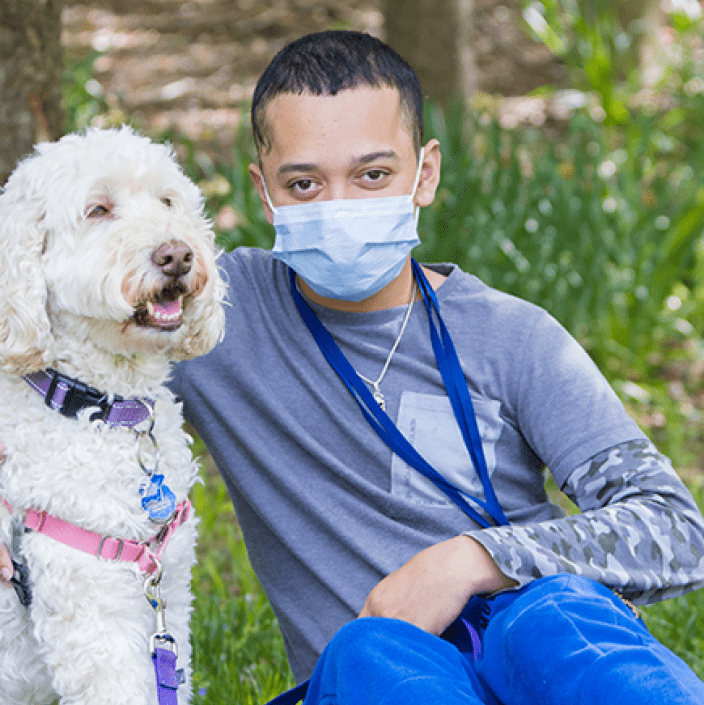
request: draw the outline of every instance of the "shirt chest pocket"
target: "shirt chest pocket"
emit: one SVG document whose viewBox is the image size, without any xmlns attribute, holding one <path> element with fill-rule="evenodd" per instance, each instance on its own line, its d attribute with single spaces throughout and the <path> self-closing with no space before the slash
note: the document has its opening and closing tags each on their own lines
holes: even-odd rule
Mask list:
<svg viewBox="0 0 704 705">
<path fill-rule="evenodd" d="M 434 469 L 458 488 L 471 495 L 483 497 L 482 485 L 464 442 L 449 400 L 446 396 L 427 395 L 404 390 L 401 397 L 397 425 L 401 432 Z M 410 502 L 423 505 L 453 505 L 452 501 L 430 481 L 396 455 L 393 454 L 391 468 L 391 490 L 393 495 Z M 487 399 L 472 399 L 490 478 L 496 469 L 496 445 L 504 426 L 500 414 L 500 401 Z"/>
</svg>

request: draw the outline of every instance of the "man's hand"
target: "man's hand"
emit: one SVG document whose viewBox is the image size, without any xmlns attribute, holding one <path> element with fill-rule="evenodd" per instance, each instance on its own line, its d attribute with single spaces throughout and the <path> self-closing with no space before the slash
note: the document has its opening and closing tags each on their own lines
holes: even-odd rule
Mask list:
<svg viewBox="0 0 704 705">
<path fill-rule="evenodd" d="M 6 546 L 0 544 L 0 583 L 11 587 L 9 581 L 13 575 L 14 571 L 9 552 Z M 5 449 L 4 445 L 0 440 L 0 463 L 4 462 L 5 458 Z"/>
<path fill-rule="evenodd" d="M 502 573 L 482 545 L 468 536 L 461 535 L 430 547 L 420 552 L 399 569 L 384 579 L 371 591 L 359 616 L 375 616 L 399 619 L 415 625 L 435 635 L 440 635 L 457 617 L 469 599 L 476 594 L 489 593 L 515 586 L 516 582 Z"/>
</svg>

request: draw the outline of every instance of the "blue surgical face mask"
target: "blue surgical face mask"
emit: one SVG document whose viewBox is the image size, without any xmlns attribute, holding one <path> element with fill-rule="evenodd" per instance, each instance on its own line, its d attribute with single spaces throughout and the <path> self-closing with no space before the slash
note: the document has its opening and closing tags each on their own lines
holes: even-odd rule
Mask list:
<svg viewBox="0 0 704 705">
<path fill-rule="evenodd" d="M 272 254 L 289 266 L 319 295 L 331 298 L 352 301 L 360 301 L 378 292 L 400 274 L 410 252 L 420 242 L 417 232 L 418 209 L 414 205 L 413 201 L 420 177 L 423 156 L 421 152 L 413 190 L 410 195 L 389 197 L 331 200 L 276 207 L 272 203 L 262 176 L 262 182 L 268 205 L 272 211 L 276 236 Z"/>
</svg>

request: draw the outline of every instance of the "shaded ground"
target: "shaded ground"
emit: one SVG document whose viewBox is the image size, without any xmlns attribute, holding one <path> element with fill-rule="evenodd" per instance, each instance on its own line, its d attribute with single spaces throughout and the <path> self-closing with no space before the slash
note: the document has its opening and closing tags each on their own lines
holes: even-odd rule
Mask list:
<svg viewBox="0 0 704 705">
<path fill-rule="evenodd" d="M 240 102 L 250 95 L 257 78 L 275 51 L 300 34 L 339 25 L 378 33 L 382 20 L 375 3 L 363 0 L 311 2 L 307 0 L 285 0 L 270 4 L 247 0 L 201 0 L 190 2 L 179 0 L 95 0 L 85 4 L 66 0 L 63 18 L 63 45 L 69 62 L 95 49 L 102 53 L 94 62 L 96 84 L 92 84 L 92 90 L 103 93 L 112 108 L 122 110 L 145 126 L 157 130 L 175 126 L 194 139 L 218 137 L 229 141 L 238 117 Z"/>
<path fill-rule="evenodd" d="M 123 112 L 150 132 L 174 127 L 195 140 L 230 142 L 239 117 L 241 102 L 250 97 L 257 78 L 275 52 L 293 39 L 305 33 L 338 27 L 366 31 L 383 38 L 383 20 L 380 0 L 279 0 L 268 2 L 254 0 L 65 0 L 62 43 L 69 64 L 93 51 L 100 52 L 94 62 L 94 82 L 90 83 L 91 91 L 105 99 L 116 113 Z M 518 0 L 475 0 L 475 46 L 480 90 L 516 97 L 545 82 L 562 83 L 566 73 L 545 48 L 532 42 L 521 32 Z M 507 109 L 521 116 L 514 121 L 534 119 L 535 103 L 506 102 Z"/>
</svg>

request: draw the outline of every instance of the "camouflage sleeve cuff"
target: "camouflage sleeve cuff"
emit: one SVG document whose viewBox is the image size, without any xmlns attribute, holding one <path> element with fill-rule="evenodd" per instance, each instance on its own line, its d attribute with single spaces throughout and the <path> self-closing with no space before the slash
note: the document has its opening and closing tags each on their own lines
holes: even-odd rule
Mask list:
<svg viewBox="0 0 704 705">
<path fill-rule="evenodd" d="M 640 604 L 671 598 L 704 586 L 704 519 L 691 496 L 665 457 L 646 439 L 619 444 L 598 454 L 572 472 L 562 489 L 579 506 L 581 513 L 574 516 L 530 524 L 491 528 L 466 533 L 484 546 L 504 573 L 522 584 L 541 577 L 558 573 L 571 573 L 584 576 L 616 589 L 625 597 Z"/>
</svg>

